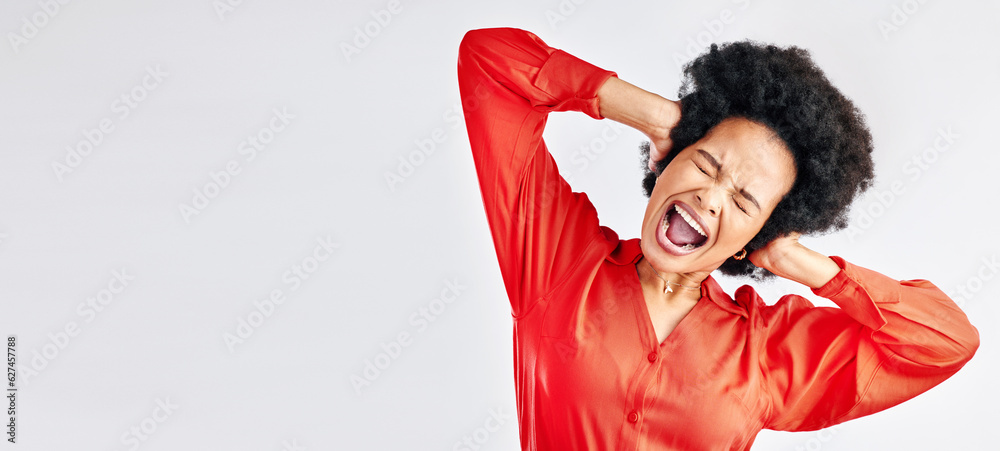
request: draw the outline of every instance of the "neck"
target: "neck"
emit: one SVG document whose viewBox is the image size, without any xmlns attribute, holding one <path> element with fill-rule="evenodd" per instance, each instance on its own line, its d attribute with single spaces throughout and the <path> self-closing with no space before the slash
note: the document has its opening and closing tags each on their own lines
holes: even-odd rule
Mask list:
<svg viewBox="0 0 1000 451">
<path fill-rule="evenodd" d="M 700 285 L 707 278 L 708 274 L 703 272 L 677 273 L 666 272 L 658 269 L 654 270 L 650 262 L 643 256 L 635 265 L 638 272 L 640 281 L 645 291 L 656 294 L 655 298 L 662 299 L 665 303 L 684 302 L 697 302 L 701 297 Z M 671 289 L 666 291 L 667 285 Z"/>
</svg>

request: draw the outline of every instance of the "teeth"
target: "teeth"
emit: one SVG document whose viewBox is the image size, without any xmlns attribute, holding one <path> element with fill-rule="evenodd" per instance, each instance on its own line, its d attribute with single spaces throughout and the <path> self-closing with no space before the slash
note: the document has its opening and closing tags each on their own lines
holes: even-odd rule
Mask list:
<svg viewBox="0 0 1000 451">
<path fill-rule="evenodd" d="M 707 237 L 706 233 L 704 231 L 701 227 L 686 211 L 675 204 L 675 209 L 682 218 L 684 218 L 687 223 L 701 235 Z"/>
</svg>

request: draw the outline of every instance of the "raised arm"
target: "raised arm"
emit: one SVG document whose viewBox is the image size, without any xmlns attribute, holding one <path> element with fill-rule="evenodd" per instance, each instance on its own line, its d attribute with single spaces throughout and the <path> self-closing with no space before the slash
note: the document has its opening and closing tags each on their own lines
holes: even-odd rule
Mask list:
<svg viewBox="0 0 1000 451">
<path fill-rule="evenodd" d="M 672 145 L 669 135 L 670 130 L 679 121 L 681 112 L 679 103 L 642 89 L 616 77 L 607 80 L 598 91 L 600 114 L 606 118 L 622 123 L 638 130 L 650 138 L 651 146 L 649 165 L 651 170 L 655 170 L 655 163 L 664 157 Z"/>
<path fill-rule="evenodd" d="M 530 32 L 512 28 L 469 30 L 459 47 L 458 76 L 464 114 L 483 201 L 501 271 L 515 317 L 525 314 L 537 301 L 579 267 L 578 263 L 589 247 L 599 245 L 602 235 L 596 211 L 585 193 L 574 193 L 560 174 L 541 137 L 548 113 L 554 111 L 580 111 L 596 119 L 601 119 L 596 91 L 616 73 L 599 68 L 560 50 L 550 47 Z"/>
<path fill-rule="evenodd" d="M 827 257 L 840 269 L 825 284 L 813 288 L 813 293 L 834 301 L 840 308 L 816 307 L 800 296 L 790 295 L 762 311 L 764 335 L 760 344 L 760 363 L 772 404 L 764 428 L 790 431 L 819 429 L 880 411 L 917 396 L 953 375 L 972 358 L 979 346 L 978 331 L 954 302 L 933 284 L 925 280 L 895 280 L 879 273 L 847 262 L 839 257 Z"/>
</svg>

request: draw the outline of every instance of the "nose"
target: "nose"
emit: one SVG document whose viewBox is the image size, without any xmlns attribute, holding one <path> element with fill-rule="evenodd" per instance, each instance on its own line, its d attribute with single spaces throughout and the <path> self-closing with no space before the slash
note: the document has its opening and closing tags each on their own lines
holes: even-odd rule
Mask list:
<svg viewBox="0 0 1000 451">
<path fill-rule="evenodd" d="M 701 190 L 695 195 L 699 205 L 703 211 L 707 211 L 713 218 L 720 214 L 722 204 L 724 197 L 724 193 L 721 187 L 715 186 L 714 185 Z"/>
</svg>

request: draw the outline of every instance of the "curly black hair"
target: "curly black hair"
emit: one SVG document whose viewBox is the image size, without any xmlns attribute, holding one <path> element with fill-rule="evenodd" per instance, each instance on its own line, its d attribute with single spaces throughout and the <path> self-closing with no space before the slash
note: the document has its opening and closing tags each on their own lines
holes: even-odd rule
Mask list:
<svg viewBox="0 0 1000 451">
<path fill-rule="evenodd" d="M 793 46 L 785 48 L 747 40 L 711 45 L 710 49 L 683 67 L 684 80 L 679 91 L 681 118 L 669 134 L 673 144 L 666 157 L 657 163 L 655 172 L 648 169 L 649 141 L 641 145 L 641 162 L 645 172 L 642 185 L 646 198 L 651 196 L 657 177 L 678 153 L 704 136 L 713 127 L 728 117 L 740 117 L 767 126 L 782 139 L 794 158 L 797 175 L 791 190 L 783 197 L 759 232 L 745 247 L 748 253 L 787 233 L 818 234 L 843 229 L 848 225 L 848 209 L 854 198 L 873 184 L 872 138 L 862 112 L 832 84 L 812 60 L 807 50 Z M 744 260 L 729 258 L 718 269 L 724 274 L 763 280 L 775 275 Z"/>
</svg>

